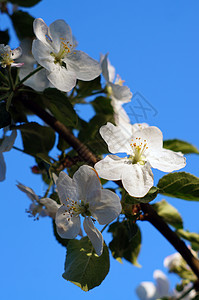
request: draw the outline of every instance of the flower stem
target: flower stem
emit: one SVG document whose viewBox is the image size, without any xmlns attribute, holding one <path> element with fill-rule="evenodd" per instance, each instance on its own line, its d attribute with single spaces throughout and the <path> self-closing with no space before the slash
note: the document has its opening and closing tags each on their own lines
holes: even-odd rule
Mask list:
<svg viewBox="0 0 199 300">
<path fill-rule="evenodd" d="M 48 189 L 47 189 L 43 198 L 46 198 L 47 197 L 50 190 L 53 184 L 53 183 L 52 179 L 49 184 Z"/>
<path fill-rule="evenodd" d="M 14 86 L 14 84 L 11 72 L 11 67 L 9 64 L 7 67 L 8 76 L 10 87 L 10 88 L 13 92 L 15 87 Z"/>
<path fill-rule="evenodd" d="M 179 300 L 184 299 L 185 295 L 186 296 L 193 290 L 194 286 L 193 286 L 190 288 L 181 295 L 180 297 L 176 298 L 176 300 Z"/>
<path fill-rule="evenodd" d="M 24 83 L 25 81 L 38 72 L 44 68 L 41 66 L 38 67 L 30 73 L 19 82 L 17 86 L 18 87 Z"/>
<path fill-rule="evenodd" d="M 0 77 L 5 83 L 9 83 L 9 81 L 7 77 L 0 71 Z"/>
<path fill-rule="evenodd" d="M 101 233 L 106 229 L 109 224 L 107 224 L 102 228 Z"/>
</svg>

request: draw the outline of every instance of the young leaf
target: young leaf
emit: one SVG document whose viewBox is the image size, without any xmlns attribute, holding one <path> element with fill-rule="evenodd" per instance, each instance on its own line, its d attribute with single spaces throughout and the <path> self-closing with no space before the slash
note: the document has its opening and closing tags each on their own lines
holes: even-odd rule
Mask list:
<svg viewBox="0 0 199 300">
<path fill-rule="evenodd" d="M 182 238 L 189 241 L 194 244 L 195 248 L 197 248 L 198 251 L 199 247 L 199 234 L 183 230 L 184 229 L 180 229 L 175 232 Z"/>
<path fill-rule="evenodd" d="M 53 130 L 49 127 L 40 125 L 35 122 L 31 122 L 23 125 L 18 126 L 17 129 L 20 129 L 23 141 L 24 151 L 27 153 L 34 154 L 38 154 L 42 153 L 46 154 L 53 148 L 55 140 L 55 134 Z"/>
<path fill-rule="evenodd" d="M 56 119 L 63 123 L 66 127 L 71 127 L 76 128 L 78 119 L 77 115 L 72 105 L 64 93 L 54 88 L 49 88 L 44 91 L 44 95 L 45 103 L 48 108 L 52 112 Z"/>
<path fill-rule="evenodd" d="M 110 263 L 109 260 L 109 254 L 107 246 L 104 244 L 103 252 L 101 256 L 97 256 L 90 241 L 88 237 L 84 237 L 79 240 L 74 239 L 69 241 L 67 247 L 67 252 L 65 264 L 65 271 L 62 276 L 65 279 L 71 282 L 80 287 L 83 291 L 88 291 L 101 284 L 101 283 L 109 272 Z"/>
<path fill-rule="evenodd" d="M 159 190 L 158 188 L 154 187 L 152 187 L 149 191 L 144 197 L 140 198 L 133 197 L 128 194 L 127 195 L 125 198 L 125 203 L 130 204 L 147 203 L 151 202 L 153 200 L 157 197 Z"/>
<path fill-rule="evenodd" d="M 166 222 L 172 226 L 177 229 L 183 228 L 183 221 L 180 214 L 179 213 L 176 208 L 171 205 L 166 201 L 165 200 L 161 200 L 161 201 L 151 205 L 153 206 L 153 207 L 156 211 L 165 221 Z"/>
<path fill-rule="evenodd" d="M 10 114 L 6 109 L 6 103 L 4 102 L 0 102 L 0 128 L 6 127 L 7 126 L 11 124 L 11 118 Z"/>
<path fill-rule="evenodd" d="M 160 193 L 171 197 L 180 198 L 186 200 L 195 201 L 199 201 L 199 178 L 189 173 L 183 172 L 174 172 L 176 173 L 171 173 L 164 176 L 159 180 L 158 185 L 157 185 L 160 190 L 159 191 Z"/>
<path fill-rule="evenodd" d="M 163 146 L 164 148 L 175 151 L 176 152 L 182 152 L 183 154 L 187 154 L 194 153 L 199 154 L 199 152 L 197 148 L 191 144 L 187 142 L 181 140 L 175 139 L 171 140 L 165 140 Z"/>
<path fill-rule="evenodd" d="M 33 25 L 34 18 L 26 12 L 20 11 L 21 10 L 14 12 L 10 17 L 12 21 L 13 25 L 14 28 L 19 39 L 20 40 L 21 40 L 28 37 L 30 38 L 34 38 Z"/>
<path fill-rule="evenodd" d="M 9 0 L 9 2 L 11 2 L 13 4 L 17 4 L 19 6 L 27 7 L 31 7 L 35 5 L 41 1 L 42 0 Z"/>
<path fill-rule="evenodd" d="M 131 220 L 127 220 L 129 221 L 117 222 L 111 224 L 108 231 L 112 233 L 113 237 L 113 240 L 109 243 L 109 247 L 111 251 L 114 258 L 120 262 L 121 262 L 122 258 L 126 259 L 128 261 L 134 265 L 140 267 L 139 263 L 137 262 L 137 258 L 139 254 L 141 246 L 141 233 L 138 226 Z"/>
<path fill-rule="evenodd" d="M 113 115 L 114 111 L 113 113 L 113 108 L 111 104 L 111 99 L 100 96 L 101 97 L 98 97 L 93 101 L 91 103 L 95 110 L 97 114 L 106 114 Z"/>
</svg>

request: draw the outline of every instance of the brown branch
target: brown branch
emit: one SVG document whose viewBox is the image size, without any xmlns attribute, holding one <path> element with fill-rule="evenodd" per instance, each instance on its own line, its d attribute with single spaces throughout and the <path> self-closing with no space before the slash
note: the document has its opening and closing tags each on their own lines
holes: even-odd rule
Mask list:
<svg viewBox="0 0 199 300">
<path fill-rule="evenodd" d="M 59 121 L 54 117 L 47 112 L 42 108 L 35 102 L 31 100 L 28 99 L 28 97 L 21 97 L 20 99 L 25 107 L 26 107 L 38 116 L 47 124 L 51 127 L 69 144 L 76 150 L 81 158 L 89 164 L 94 165 L 98 160 L 94 154 L 81 142 L 75 137 L 71 131 L 67 128 Z"/>
<path fill-rule="evenodd" d="M 187 263 L 198 278 L 199 278 L 199 261 L 193 256 L 191 252 L 187 247 L 185 243 L 180 239 L 176 233 L 172 231 L 165 221 L 160 217 L 152 207 L 151 205 L 147 204 L 141 203 L 141 208 L 144 213 L 145 213 L 144 218 L 143 220 L 147 220 L 148 221 L 166 238 L 181 255 Z"/>
<path fill-rule="evenodd" d="M 26 107 L 42 119 L 46 123 L 50 126 L 67 142 L 76 150 L 81 158 L 85 161 L 93 166 L 98 160 L 98 158 L 81 142 L 73 135 L 73 133 L 54 117 L 47 112 L 36 103 L 28 98 L 21 98 L 21 100 Z M 150 222 L 156 229 L 162 233 L 162 234 L 174 247 L 182 256 L 198 278 L 199 278 L 199 261 L 193 256 L 191 252 L 187 247 L 185 243 L 178 237 L 176 233 L 172 231 L 166 223 L 154 210 L 151 205 L 147 204 L 141 203 L 141 208 L 145 215 L 144 219 Z M 120 186 L 122 186 L 121 181 L 115 182 Z"/>
</svg>

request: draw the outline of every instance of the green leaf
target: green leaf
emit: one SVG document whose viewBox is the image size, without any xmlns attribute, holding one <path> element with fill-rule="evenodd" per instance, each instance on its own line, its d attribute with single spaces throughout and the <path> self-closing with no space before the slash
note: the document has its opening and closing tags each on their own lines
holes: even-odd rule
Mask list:
<svg viewBox="0 0 199 300">
<path fill-rule="evenodd" d="M 81 288 L 82 290 L 87 291 L 94 288 L 94 287 L 99 286 L 106 276 L 108 274 L 110 265 L 109 258 L 109 254 L 107 246 L 104 244 L 103 252 L 101 256 L 97 256 L 90 241 L 88 237 L 84 237 L 80 240 L 76 240 L 74 239 L 69 241 L 67 247 L 67 252 L 65 264 L 65 271 L 62 276 L 65 279 L 73 283 Z"/>
<path fill-rule="evenodd" d="M 35 5 L 41 1 L 42 0 L 9 0 L 9 2 L 13 4 L 17 4 L 19 6 L 27 7 L 31 7 Z"/>
<path fill-rule="evenodd" d="M 164 221 L 172 226 L 177 229 L 183 228 L 183 221 L 180 214 L 179 213 L 176 208 L 171 205 L 166 201 L 165 200 L 161 200 L 161 201 L 151 205 L 153 206 L 153 207 L 156 211 L 164 220 Z"/>
<path fill-rule="evenodd" d="M 108 150 L 107 145 L 99 133 L 99 130 L 101 126 L 106 124 L 108 121 L 111 122 L 113 121 L 113 117 L 110 115 L 98 114 L 93 117 L 87 125 L 81 130 L 80 131 L 78 137 L 83 143 L 85 143 L 90 150 L 97 155 L 108 153 Z"/>
<path fill-rule="evenodd" d="M 72 105 L 66 96 L 66 94 L 54 88 L 49 88 L 44 91 L 44 97 L 45 103 L 46 105 L 53 114 L 57 120 L 58 120 L 62 123 L 67 127 L 71 127 L 76 128 L 77 126 L 78 121 L 78 117 Z"/>
<path fill-rule="evenodd" d="M 159 180 L 158 185 L 157 185 L 160 190 L 159 192 L 162 194 L 172 197 L 179 198 L 186 200 L 193 201 L 199 201 L 199 178 L 189 173 L 183 172 L 174 172 L 176 173 L 171 173 L 164 176 Z"/>
<path fill-rule="evenodd" d="M 130 204 L 137 204 L 141 202 L 142 203 L 148 203 L 155 199 L 157 197 L 159 190 L 158 188 L 154 187 L 152 187 L 149 191 L 144 197 L 140 198 L 133 197 L 128 194 L 126 195 L 125 199 L 125 203 Z"/>
<path fill-rule="evenodd" d="M 113 108 L 111 104 L 111 99 L 100 96 L 101 97 L 98 97 L 93 101 L 91 103 L 95 110 L 97 114 L 104 114 L 113 115 L 114 111 L 113 112 Z"/>
<path fill-rule="evenodd" d="M 139 254 L 141 246 L 141 233 L 138 226 L 131 220 L 124 220 L 126 221 L 112 223 L 109 228 L 108 232 L 111 232 L 113 236 L 113 240 L 109 243 L 109 247 L 111 251 L 114 258 L 120 262 L 121 262 L 122 258 L 126 259 L 128 261 L 134 265 L 140 267 L 139 263 L 137 262 L 137 258 Z"/>
<path fill-rule="evenodd" d="M 40 125 L 35 122 L 31 122 L 26 124 L 18 126 L 17 127 L 21 132 L 23 142 L 24 150 L 26 153 L 35 154 L 42 158 L 43 159 L 44 157 L 40 154 L 46 154 L 53 148 L 55 140 L 55 134 L 53 130 L 49 127 Z"/>
<path fill-rule="evenodd" d="M 33 25 L 34 18 L 26 12 L 20 11 L 21 10 L 14 12 L 10 17 L 12 21 L 13 25 L 14 28 L 19 39 L 20 40 L 21 40 L 28 37 L 30 38 L 34 38 Z"/>
<path fill-rule="evenodd" d="M 101 77 L 99 76 L 93 80 L 89 81 L 84 81 L 78 80 L 77 86 L 78 86 L 77 90 L 79 98 L 80 97 L 86 97 L 92 95 L 93 92 L 96 91 L 101 90 Z"/>
<path fill-rule="evenodd" d="M 195 248 L 197 248 L 198 251 L 199 248 L 199 234 L 191 232 L 187 231 L 189 230 L 186 231 L 182 229 L 178 229 L 176 232 L 180 237 L 184 239 L 189 241 L 194 244 Z"/>
<path fill-rule="evenodd" d="M 187 154 L 194 153 L 199 154 L 199 152 L 197 148 L 191 144 L 187 142 L 181 140 L 175 139 L 171 140 L 165 140 L 163 146 L 164 148 L 175 151 L 176 152 L 181 152 L 185 154 Z"/>
<path fill-rule="evenodd" d="M 11 117 L 10 113 L 6 110 L 6 103 L 2 101 L 1 103 L 0 101 L 0 128 L 6 127 L 7 126 L 11 124 Z"/>
<path fill-rule="evenodd" d="M 7 29 L 3 31 L 0 31 L 0 40 L 2 44 L 7 45 L 8 45 L 10 39 L 8 29 Z"/>
</svg>

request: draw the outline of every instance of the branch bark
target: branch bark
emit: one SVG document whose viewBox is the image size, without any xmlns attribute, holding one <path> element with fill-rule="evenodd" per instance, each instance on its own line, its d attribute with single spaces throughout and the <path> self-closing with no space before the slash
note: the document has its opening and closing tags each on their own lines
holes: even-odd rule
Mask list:
<svg viewBox="0 0 199 300">
<path fill-rule="evenodd" d="M 151 205 L 142 203 L 140 205 L 142 210 L 145 214 L 143 220 L 147 220 L 149 222 L 166 238 L 181 255 L 187 263 L 198 278 L 199 278 L 199 261 L 193 256 L 191 252 L 187 247 L 185 243 L 180 239 L 176 233 L 172 231 L 165 221 L 160 217 L 152 207 Z"/>
</svg>

